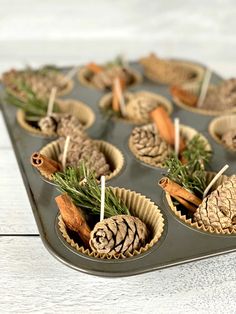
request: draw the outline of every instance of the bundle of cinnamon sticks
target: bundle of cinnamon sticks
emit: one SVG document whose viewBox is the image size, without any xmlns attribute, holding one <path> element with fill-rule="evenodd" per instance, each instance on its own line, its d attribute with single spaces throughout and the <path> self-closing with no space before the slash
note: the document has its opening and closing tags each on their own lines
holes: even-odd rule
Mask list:
<svg viewBox="0 0 236 314">
<path fill-rule="evenodd" d="M 54 173 L 62 170 L 61 164 L 56 161 L 49 158 L 44 155 L 40 154 L 39 152 L 36 152 L 32 154 L 31 158 L 31 162 L 32 166 L 36 168 L 40 173 L 50 179 L 51 179 Z"/>
<path fill-rule="evenodd" d="M 192 213 L 194 213 L 199 205 L 202 203 L 202 200 L 190 192 L 185 189 L 175 182 L 166 177 L 164 177 L 159 181 L 159 185 L 163 188 L 162 189 L 170 194 L 170 196 L 174 198 L 187 209 Z"/>
</svg>

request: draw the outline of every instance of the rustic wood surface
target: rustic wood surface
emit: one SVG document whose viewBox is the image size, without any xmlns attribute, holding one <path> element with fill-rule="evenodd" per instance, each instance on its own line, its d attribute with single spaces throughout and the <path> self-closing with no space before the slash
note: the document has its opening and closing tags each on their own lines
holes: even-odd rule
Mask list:
<svg viewBox="0 0 236 314">
<path fill-rule="evenodd" d="M 158 1 L 122 0 L 117 2 L 105 0 L 92 1 L 64 0 L 11 0 L 0 0 L 0 72 L 14 66 L 23 67 L 27 64 L 36 66 L 46 63 L 55 63 L 59 65 L 79 64 L 93 60 L 100 61 L 110 60 L 120 52 L 132 60 L 153 51 L 162 56 L 179 57 L 196 60 L 209 66 L 224 77 L 235 76 L 236 70 L 235 14 L 236 8 L 234 0 L 199 1 L 189 0 Z M 236 300 L 235 296 L 236 286 L 236 253 L 219 256 L 205 260 L 129 278 L 109 279 L 94 277 L 74 271 L 55 260 L 44 248 L 38 233 L 9 138 L 0 112 L 0 294 L 0 313 L 144 313 L 235 313 Z"/>
</svg>

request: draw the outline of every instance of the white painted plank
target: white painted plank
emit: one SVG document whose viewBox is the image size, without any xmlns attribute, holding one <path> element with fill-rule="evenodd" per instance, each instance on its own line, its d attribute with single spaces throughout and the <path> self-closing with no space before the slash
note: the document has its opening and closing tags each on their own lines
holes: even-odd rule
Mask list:
<svg viewBox="0 0 236 314">
<path fill-rule="evenodd" d="M 236 285 L 236 269 L 235 265 L 236 253 L 221 256 L 201 261 L 133 277 L 110 279 L 95 277 L 77 272 L 61 264 L 52 257 L 43 247 L 40 239 L 33 237 L 0 237 L 0 250 L 1 254 L 0 263 L 1 274 L 0 279 L 0 293 L 1 297 L 0 308 L 0 313 L 123 313 L 217 313 L 231 313 L 236 305 L 235 293 Z"/>
<path fill-rule="evenodd" d="M 7 131 L 6 126 L 3 120 L 3 116 L 1 110 L 0 113 L 0 151 L 3 148 L 11 148 L 11 144 L 9 136 Z"/>
<path fill-rule="evenodd" d="M 33 234 L 38 233 L 34 220 L 32 212 L 25 189 L 17 164 L 14 153 L 12 149 L 5 149 L 1 148 L 0 151 L 0 200 L 1 198 L 0 207 L 0 234 Z"/>
</svg>

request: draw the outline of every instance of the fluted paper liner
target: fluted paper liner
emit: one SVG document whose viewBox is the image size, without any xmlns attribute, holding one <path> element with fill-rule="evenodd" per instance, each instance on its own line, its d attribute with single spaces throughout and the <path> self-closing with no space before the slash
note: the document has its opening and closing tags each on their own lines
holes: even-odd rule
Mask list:
<svg viewBox="0 0 236 314">
<path fill-rule="evenodd" d="M 188 126 L 180 124 L 180 130 L 181 134 L 186 141 L 188 143 L 195 135 L 199 134 L 201 139 L 206 143 L 206 148 L 211 151 L 212 149 L 207 139 L 200 133 L 196 130 Z M 141 156 L 137 153 L 139 153 L 132 141 L 132 135 L 130 135 L 128 144 L 129 146 L 130 151 L 132 152 L 137 159 L 144 163 L 152 166 L 158 168 L 164 168 L 164 166 L 159 166 L 157 167 L 154 162 L 153 162 L 151 157 L 143 156 Z M 151 129 L 152 124 L 149 124 L 149 125 Z M 163 158 L 163 162 L 165 161 Z"/>
<path fill-rule="evenodd" d="M 210 110 L 202 108 L 194 107 L 192 107 L 182 102 L 178 97 L 172 97 L 175 104 L 183 109 L 184 109 L 193 113 L 196 113 L 209 116 L 214 116 L 221 115 L 223 114 L 236 112 L 236 108 L 234 108 L 227 110 Z M 187 91 L 195 95 L 199 95 L 200 91 L 200 85 L 198 84 L 199 85 L 196 84 L 191 86 L 186 84 L 184 84 L 180 87 Z M 213 88 L 213 85 L 211 85 L 210 84 L 209 89 Z"/>
<path fill-rule="evenodd" d="M 149 92 L 147 91 L 140 91 L 135 93 L 125 92 L 124 95 L 126 104 L 127 103 L 132 100 L 132 98 L 136 95 L 146 95 L 154 99 L 167 111 L 169 115 L 173 112 L 173 107 L 170 101 L 166 98 L 158 94 Z M 111 108 L 112 104 L 112 93 L 108 93 L 102 97 L 99 102 L 99 106 L 100 108 L 105 110 Z M 123 117 L 119 117 L 118 120 L 122 120 L 128 122 L 139 125 L 139 124 L 143 124 L 143 123 L 134 119 L 132 120 L 128 118 Z"/>
<path fill-rule="evenodd" d="M 236 147 L 235 149 L 228 146 L 224 143 L 223 142 L 221 138 L 223 134 L 231 130 L 236 129 L 236 115 L 226 115 L 228 116 L 223 116 L 213 119 L 209 126 L 209 132 L 215 141 L 220 144 L 226 149 L 230 151 L 235 153 L 236 151 Z"/>
<path fill-rule="evenodd" d="M 61 114 L 62 113 L 66 113 L 71 114 L 77 117 L 85 129 L 89 128 L 94 122 L 95 120 L 95 116 L 91 108 L 89 107 L 85 104 L 79 101 L 71 99 L 61 100 L 57 99 L 56 102 L 59 108 Z M 29 123 L 27 122 L 25 113 L 23 110 L 19 109 L 17 112 L 16 117 L 18 122 L 21 127 L 30 133 L 36 135 L 46 137 L 54 137 L 57 135 L 55 134 L 53 135 L 42 132 L 41 130 L 33 126 Z"/>
<path fill-rule="evenodd" d="M 100 89 L 94 85 L 91 81 L 91 77 L 93 76 L 92 72 L 87 68 L 86 67 L 82 67 L 79 71 L 77 76 L 80 83 L 84 86 L 89 87 L 95 89 L 102 90 L 106 90 L 104 89 Z M 132 75 L 133 79 L 132 83 L 127 86 L 130 87 L 131 87 L 141 83 L 142 82 L 142 78 L 141 74 L 133 69 L 129 68 L 128 71 L 131 75 Z"/>
<path fill-rule="evenodd" d="M 207 232 L 213 234 L 223 234 L 225 235 L 236 234 L 236 230 L 231 230 L 219 228 L 217 229 L 211 226 L 207 227 L 203 225 L 199 225 L 197 222 L 193 222 L 192 218 L 187 218 L 186 215 L 182 215 L 180 210 L 178 210 L 176 206 L 175 206 L 169 193 L 165 191 L 165 196 L 168 204 L 172 212 L 182 221 L 189 226 L 201 231 Z M 214 185 L 213 186 L 208 194 L 208 195 L 229 178 L 229 177 L 225 175 L 221 175 Z M 207 176 L 207 182 L 209 183 L 213 178 L 216 174 L 208 171 Z"/>
<path fill-rule="evenodd" d="M 182 66 L 183 71 L 187 70 L 191 70 L 196 76 L 193 78 L 180 83 L 181 84 L 186 83 L 190 86 L 197 83 L 201 82 L 204 76 L 204 70 L 202 66 L 193 63 L 181 61 L 171 60 L 168 61 L 173 64 L 173 63 L 177 65 Z M 164 72 L 159 75 L 153 74 L 154 73 L 150 72 L 143 66 L 144 68 L 144 72 L 146 77 L 152 81 L 162 84 L 174 85 L 178 85 L 179 83 L 179 82 L 173 81 L 172 77 L 163 71 Z"/>
<path fill-rule="evenodd" d="M 94 140 L 94 141 L 98 146 L 99 150 L 104 154 L 107 162 L 110 166 L 111 172 L 110 174 L 106 176 L 106 180 L 109 180 L 118 175 L 122 168 L 124 164 L 124 157 L 120 150 L 111 144 L 105 141 L 99 140 Z M 58 158 L 61 153 L 60 143 L 60 139 L 58 139 L 48 144 L 40 150 L 40 154 L 42 154 L 51 159 L 58 161 Z M 48 180 L 51 180 L 51 177 L 44 173 L 42 173 L 43 177 Z"/>
<path fill-rule="evenodd" d="M 157 205 L 156 205 L 149 199 L 139 193 L 121 188 L 115 188 L 111 187 L 116 196 L 118 196 L 126 205 L 130 211 L 131 215 L 138 217 L 142 221 L 146 224 L 148 229 L 150 233 L 150 237 L 149 241 L 145 246 L 140 248 L 140 249 L 126 255 L 120 253 L 115 256 L 107 254 L 97 253 L 78 245 L 68 234 L 67 229 L 63 221 L 61 216 L 58 217 L 58 221 L 59 229 L 62 235 L 66 242 L 79 252 L 87 255 L 93 257 L 104 259 L 123 259 L 129 257 L 135 256 L 145 252 L 152 247 L 156 243 L 157 243 L 161 236 L 164 228 L 164 220 L 162 215 Z"/>
</svg>

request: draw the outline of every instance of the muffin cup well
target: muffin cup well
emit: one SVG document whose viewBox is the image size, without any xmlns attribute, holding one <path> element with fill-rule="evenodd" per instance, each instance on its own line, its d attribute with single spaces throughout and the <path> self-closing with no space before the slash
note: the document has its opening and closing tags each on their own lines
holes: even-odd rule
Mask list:
<svg viewBox="0 0 236 314">
<path fill-rule="evenodd" d="M 180 82 L 175 80 L 169 75 L 163 71 L 163 72 L 158 75 L 155 73 L 144 68 L 144 73 L 146 77 L 150 80 L 160 84 L 171 85 L 179 85 L 185 83 L 189 85 L 190 86 L 193 84 L 200 83 L 202 80 L 204 76 L 204 68 L 201 66 L 193 63 L 181 61 L 173 60 L 165 60 L 172 64 L 175 64 L 182 67 L 183 71 L 187 69 L 195 73 L 195 77 L 189 80 L 181 81 Z"/>
<path fill-rule="evenodd" d="M 151 200 L 140 194 L 136 192 L 124 189 L 124 188 L 111 187 L 111 188 L 115 195 L 119 197 L 126 205 L 129 209 L 132 215 L 137 217 L 146 224 L 148 229 L 150 233 L 150 238 L 147 244 L 143 247 L 138 250 L 135 250 L 132 254 L 128 253 L 127 255 L 121 254 L 113 255 L 97 253 L 85 248 L 77 243 L 69 236 L 68 231 L 63 221 L 61 216 L 58 217 L 58 223 L 59 229 L 63 237 L 69 245 L 79 252 L 87 255 L 91 257 L 94 257 L 102 259 L 122 259 L 138 255 L 144 253 L 156 244 L 160 238 L 164 229 L 164 219 L 157 205 L 154 204 Z"/>
<path fill-rule="evenodd" d="M 88 68 L 84 67 L 82 67 L 79 71 L 77 75 L 79 82 L 84 86 L 95 89 L 102 90 L 107 90 L 105 89 L 100 89 L 94 85 L 91 81 L 93 74 Z M 142 78 L 141 74 L 133 69 L 129 68 L 129 72 L 132 76 L 133 79 L 132 83 L 127 86 L 128 87 L 132 87 L 142 82 Z"/>
<path fill-rule="evenodd" d="M 163 108 L 167 111 L 169 115 L 173 112 L 173 107 L 170 101 L 166 98 L 158 94 L 149 92 L 147 91 L 141 91 L 133 93 L 127 92 L 125 92 L 124 95 L 126 102 L 130 101 L 136 95 L 146 95 L 153 98 L 154 99 L 162 104 Z M 112 107 L 112 93 L 108 93 L 101 98 L 99 102 L 99 107 L 104 111 Z M 138 125 L 143 124 L 143 122 L 137 121 L 134 118 L 133 120 L 123 117 L 114 117 L 115 119 L 125 121 L 133 124 L 137 124 Z"/>
<path fill-rule="evenodd" d="M 95 119 L 95 115 L 90 107 L 89 107 L 85 104 L 79 101 L 71 99 L 61 100 L 57 99 L 56 102 L 58 105 L 60 113 L 66 113 L 71 114 L 77 117 L 85 129 L 89 128 L 94 123 Z M 16 116 L 18 122 L 20 126 L 28 132 L 34 135 L 36 135 L 44 137 L 56 137 L 56 132 L 54 135 L 45 133 L 36 127 L 32 126 L 26 119 L 26 116 L 24 111 L 20 109 L 20 110 L 17 111 Z"/>
<path fill-rule="evenodd" d="M 202 108 L 190 107 L 192 106 L 187 105 L 181 101 L 178 97 L 172 97 L 175 104 L 183 109 L 184 109 L 193 113 L 196 113 L 209 116 L 213 116 L 236 112 L 236 108 L 228 110 L 224 110 L 218 111 L 220 110 L 210 110 Z M 195 95 L 199 95 L 200 89 L 200 85 L 189 85 L 185 84 L 181 86 L 183 89 Z M 213 85 L 210 85 L 209 88 L 213 88 Z"/>
<path fill-rule="evenodd" d="M 209 132 L 215 141 L 220 144 L 226 149 L 230 151 L 235 153 L 236 151 L 236 147 L 235 149 L 228 146 L 224 143 L 223 143 L 221 139 L 222 135 L 228 131 L 233 130 L 231 129 L 236 129 L 236 114 L 234 115 L 229 115 L 218 117 L 212 120 L 209 126 Z"/>
<path fill-rule="evenodd" d="M 207 149 L 211 151 L 212 150 L 210 145 L 207 139 L 200 133 L 196 130 L 188 126 L 184 125 L 180 125 L 180 130 L 181 134 L 186 141 L 187 142 L 189 142 L 195 135 L 199 134 L 201 139 L 206 143 L 206 145 Z M 155 162 L 154 163 L 153 158 L 146 156 L 140 156 L 138 151 L 133 143 L 132 139 L 132 135 L 131 135 L 128 142 L 129 148 L 130 150 L 136 158 L 145 164 L 158 168 L 165 168 L 162 166 L 157 166 Z M 150 128 L 152 127 L 152 124 L 149 124 Z M 163 162 L 165 161 L 164 159 Z"/>
<path fill-rule="evenodd" d="M 167 203 L 171 211 L 183 222 L 187 225 L 195 229 L 213 234 L 221 234 L 225 235 L 236 234 L 236 230 L 229 231 L 228 229 L 218 229 L 211 227 L 212 226 L 207 227 L 203 225 L 200 226 L 197 222 L 193 222 L 192 218 L 186 218 L 188 217 L 180 212 L 174 204 L 172 199 L 169 193 L 165 191 L 165 195 Z M 212 187 L 210 192 L 215 190 L 221 184 L 228 179 L 228 176 L 222 174 Z M 215 175 L 215 173 L 209 172 L 207 174 L 207 181 L 208 183 L 212 180 Z"/>
<path fill-rule="evenodd" d="M 105 141 L 99 140 L 94 140 L 94 141 L 98 146 L 100 151 L 104 154 L 107 161 L 110 166 L 111 170 L 110 174 L 106 176 L 106 180 L 109 180 L 118 175 L 122 168 L 124 164 L 124 157 L 120 150 L 111 144 Z M 40 154 L 45 155 L 45 156 L 58 162 L 58 158 L 61 153 L 60 143 L 60 139 L 58 139 L 48 144 L 40 150 Z M 43 177 L 47 180 L 51 181 L 52 177 L 47 175 L 48 174 L 42 174 Z"/>
</svg>

